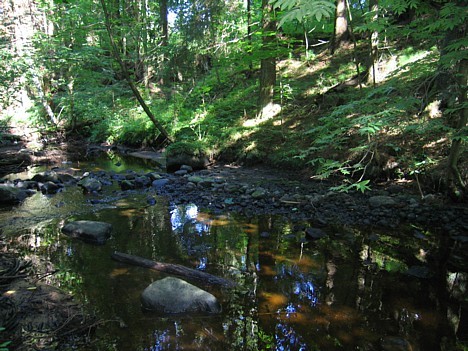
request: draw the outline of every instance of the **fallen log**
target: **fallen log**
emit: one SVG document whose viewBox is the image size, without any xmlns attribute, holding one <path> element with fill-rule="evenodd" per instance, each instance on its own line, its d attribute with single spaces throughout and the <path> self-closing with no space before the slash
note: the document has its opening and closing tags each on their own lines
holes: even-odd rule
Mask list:
<svg viewBox="0 0 468 351">
<path fill-rule="evenodd" d="M 228 279 L 222 278 L 211 274 L 186 267 L 181 265 L 154 261 L 137 256 L 119 252 L 114 252 L 111 256 L 114 260 L 125 263 L 139 266 L 159 271 L 173 275 L 181 276 L 189 279 L 194 280 L 211 285 L 217 285 L 225 287 L 233 287 L 237 285 L 236 283 Z"/>
</svg>

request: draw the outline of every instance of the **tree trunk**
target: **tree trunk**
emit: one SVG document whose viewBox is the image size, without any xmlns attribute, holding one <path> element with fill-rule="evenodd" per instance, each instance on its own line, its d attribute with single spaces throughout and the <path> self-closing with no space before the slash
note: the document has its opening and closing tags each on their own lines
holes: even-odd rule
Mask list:
<svg viewBox="0 0 468 351">
<path fill-rule="evenodd" d="M 273 106 L 274 94 L 274 90 L 276 83 L 276 55 L 274 51 L 275 36 L 273 34 L 276 28 L 275 22 L 272 17 L 273 15 L 273 6 L 266 0 L 262 0 L 263 15 L 262 22 L 263 37 L 262 40 L 262 55 L 260 71 L 260 75 L 259 108 L 259 115 L 263 115 L 266 110 L 271 106 Z"/>
<path fill-rule="evenodd" d="M 46 17 L 43 9 L 34 0 L 17 0 L 15 1 L 4 1 L 0 3 L 1 14 L 0 31 L 3 40 L 5 40 L 5 50 L 9 50 L 14 62 L 23 62 L 30 67 L 22 73 L 18 69 L 16 78 L 13 73 L 16 68 L 8 62 L 3 62 L 0 66 L 8 71 L 12 69 L 11 79 L 8 83 L 9 87 L 9 92 L 0 103 L 0 107 L 4 107 L 6 111 L 2 111 L 9 114 L 9 110 L 17 114 L 27 114 L 27 110 L 33 107 L 33 101 L 38 100 L 42 105 L 49 119 L 53 124 L 57 124 L 57 120 L 47 95 L 47 90 L 50 88 L 47 77 L 47 70 L 42 67 L 37 67 L 37 63 L 34 61 L 32 51 L 34 37 L 37 33 L 41 32 L 52 37 L 54 28 L 52 23 Z M 29 88 L 34 86 L 34 90 Z"/>
<path fill-rule="evenodd" d="M 160 29 L 160 38 L 161 36 L 160 44 L 161 48 L 162 46 L 162 51 L 158 59 L 158 78 L 161 85 L 165 85 L 165 73 L 166 49 L 168 45 L 169 41 L 168 7 L 167 0 L 159 0 L 159 7 Z"/>
<path fill-rule="evenodd" d="M 52 108 L 49 104 L 49 102 L 43 88 L 43 85 L 37 75 L 33 73 L 32 76 L 32 81 L 34 84 L 36 88 L 36 93 L 51 123 L 52 122 L 56 127 L 58 123 L 58 121 Z"/>
<path fill-rule="evenodd" d="M 466 109 L 468 88 L 468 60 L 462 56 L 461 50 L 458 52 L 459 58 L 455 63 L 453 69 L 451 69 L 452 64 L 443 61 L 450 55 L 454 55 L 456 53 L 449 50 L 448 46 L 465 38 L 467 33 L 467 23 L 447 31 L 440 49 L 440 57 L 439 78 L 437 82 L 437 86 L 439 90 L 443 91 L 447 89 L 447 80 L 453 81 L 456 86 L 457 91 L 456 95 L 452 101 L 445 101 L 451 109 L 457 111 L 445 116 L 449 123 L 454 129 L 450 151 L 448 157 L 447 172 L 446 177 L 449 195 L 457 201 L 464 201 L 468 196 L 467 192 L 466 175 L 462 175 L 458 167 L 461 155 L 466 149 L 466 141 L 462 140 L 466 137 L 466 132 L 468 120 L 468 109 Z M 465 1 L 461 0 L 456 3 L 464 6 Z M 453 91 L 446 95 L 453 95 Z"/>
<path fill-rule="evenodd" d="M 332 54 L 345 43 L 349 40 L 349 34 L 347 16 L 347 4 L 346 0 L 336 0 L 336 6 L 334 27 L 334 31 L 332 39 L 331 44 L 330 50 Z"/>
<path fill-rule="evenodd" d="M 191 280 L 195 280 L 202 283 L 212 285 L 216 285 L 233 288 L 237 284 L 230 280 L 215 276 L 211 274 L 186 267 L 181 265 L 175 264 L 165 263 L 154 261 L 137 256 L 118 252 L 114 252 L 111 256 L 114 260 L 121 262 L 139 266 L 159 271 L 173 275 L 181 276 Z"/>
<path fill-rule="evenodd" d="M 457 80 L 459 92 L 458 97 L 458 104 L 460 107 L 458 114 L 458 119 L 456 122 L 455 130 L 457 135 L 453 138 L 448 159 L 447 181 L 450 193 L 454 198 L 461 201 L 466 197 L 466 184 L 458 167 L 458 163 L 464 147 L 464 142 L 462 139 L 463 130 L 466 130 L 468 121 L 468 109 L 465 107 L 467 102 L 468 70 L 468 60 L 463 60 L 458 63 L 458 75 Z"/>
<path fill-rule="evenodd" d="M 148 106 L 145 102 L 135 84 L 132 80 L 125 64 L 120 56 L 118 48 L 114 40 L 112 32 L 111 23 L 108 11 L 104 0 L 100 0 L 104 14 L 105 18 L 105 23 L 111 46 L 111 49 L 115 58 L 121 67 L 122 73 L 138 102 L 155 126 L 165 139 L 164 141 L 172 142 L 171 138 L 165 129 L 160 122 L 156 119 Z"/>
<path fill-rule="evenodd" d="M 249 58 L 250 56 L 249 67 L 248 78 L 252 77 L 253 71 L 252 48 L 252 0 L 247 0 L 247 9 L 246 7 L 247 15 L 247 34 L 249 49 Z"/>
<path fill-rule="evenodd" d="M 167 0 L 159 0 L 159 12 L 160 16 L 161 38 L 161 45 L 163 46 L 167 46 L 168 44 L 169 35 L 168 26 L 168 9 Z"/>
<path fill-rule="evenodd" d="M 378 54 L 379 34 L 377 30 L 375 30 L 371 33 L 370 42 L 370 67 L 368 77 L 368 82 L 374 86 L 375 86 L 376 82 L 376 74 L 378 66 Z M 378 4 L 378 0 L 370 0 L 369 5 L 369 9 L 373 14 L 372 22 L 376 22 L 378 19 L 378 11 L 379 9 Z"/>
</svg>

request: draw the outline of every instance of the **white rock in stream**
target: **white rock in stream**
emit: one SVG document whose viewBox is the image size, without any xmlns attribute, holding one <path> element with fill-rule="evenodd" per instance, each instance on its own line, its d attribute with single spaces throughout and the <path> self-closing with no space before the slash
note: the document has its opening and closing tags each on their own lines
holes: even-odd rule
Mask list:
<svg viewBox="0 0 468 351">
<path fill-rule="evenodd" d="M 141 294 L 141 301 L 143 309 L 162 313 L 169 314 L 200 313 L 221 313 L 221 307 L 217 299 L 211 294 L 183 280 L 172 277 L 168 277 L 161 280 L 156 281 L 149 285 Z"/>
</svg>

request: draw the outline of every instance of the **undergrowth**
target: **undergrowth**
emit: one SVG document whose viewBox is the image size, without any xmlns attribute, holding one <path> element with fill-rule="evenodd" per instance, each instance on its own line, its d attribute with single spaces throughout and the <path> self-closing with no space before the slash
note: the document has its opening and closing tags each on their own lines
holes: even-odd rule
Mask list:
<svg viewBox="0 0 468 351">
<path fill-rule="evenodd" d="M 316 179 L 335 178 L 341 180 L 338 190 L 368 190 L 369 180 L 402 179 L 419 179 L 442 166 L 442 161 L 447 155 L 452 129 L 443 118 L 435 96 L 431 96 L 431 86 L 438 63 L 439 53 L 435 48 L 425 51 L 407 48 L 382 56 L 386 60 L 379 66 L 385 77 L 374 86 L 365 82 L 348 86 L 344 83 L 357 76 L 351 47 L 348 52 L 342 52 L 334 58 L 324 51 L 304 58 L 286 58 L 279 62 L 277 100 L 283 109 L 270 119 L 260 120 L 256 116 L 258 76 L 245 74 L 244 68 L 223 71 L 215 67 L 195 80 L 175 83 L 163 91 L 141 88 L 144 98 L 157 118 L 174 138 L 183 145 L 193 143 L 198 150 L 209 150 L 210 155 L 224 161 L 252 164 L 262 162 L 280 168 L 306 170 Z M 97 83 L 95 88 L 75 92 L 73 110 L 75 118 L 67 118 L 68 123 L 78 120 L 80 124 L 72 127 L 92 141 L 124 144 L 137 147 L 159 147 L 157 130 L 124 86 L 117 84 L 101 87 Z M 70 96 L 60 93 L 56 98 L 56 105 L 67 107 L 64 111 L 70 111 Z"/>
</svg>

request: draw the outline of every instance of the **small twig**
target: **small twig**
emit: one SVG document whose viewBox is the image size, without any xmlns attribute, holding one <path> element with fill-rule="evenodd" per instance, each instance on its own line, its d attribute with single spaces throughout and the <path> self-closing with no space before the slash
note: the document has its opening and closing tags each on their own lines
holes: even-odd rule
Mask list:
<svg viewBox="0 0 468 351">
<path fill-rule="evenodd" d="M 417 184 L 421 197 L 421 199 L 424 199 L 424 195 L 421 187 L 417 173 L 415 173 L 415 177 Z"/>
<path fill-rule="evenodd" d="M 53 270 L 55 271 L 45 273 L 42 275 L 38 275 L 36 279 L 35 280 L 36 283 L 41 280 L 49 276 L 56 274 L 59 270 Z"/>
</svg>

